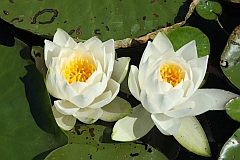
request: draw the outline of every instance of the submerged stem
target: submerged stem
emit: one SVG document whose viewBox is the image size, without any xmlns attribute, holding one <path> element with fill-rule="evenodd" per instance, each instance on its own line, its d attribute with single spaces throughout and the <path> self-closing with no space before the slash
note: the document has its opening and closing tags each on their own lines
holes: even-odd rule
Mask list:
<svg viewBox="0 0 240 160">
<path fill-rule="evenodd" d="M 229 36 L 229 34 L 224 28 L 218 18 L 216 20 L 218 24 L 225 33 Z"/>
</svg>

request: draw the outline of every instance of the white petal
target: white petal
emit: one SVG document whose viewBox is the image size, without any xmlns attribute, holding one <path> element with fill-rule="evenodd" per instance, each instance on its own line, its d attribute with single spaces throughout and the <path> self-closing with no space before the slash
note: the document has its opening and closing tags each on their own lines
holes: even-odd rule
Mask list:
<svg viewBox="0 0 240 160">
<path fill-rule="evenodd" d="M 158 49 L 160 52 L 161 53 L 163 53 L 170 49 L 174 49 L 173 48 L 172 44 L 168 38 L 164 33 L 160 32 L 159 32 L 155 38 L 154 37 L 153 43 Z"/>
<path fill-rule="evenodd" d="M 158 113 L 160 114 L 151 114 L 151 117 L 153 121 L 159 130 L 165 135 L 172 135 L 178 130 L 180 126 L 180 122 L 178 118 L 174 118 L 167 116 L 164 114 Z"/>
<path fill-rule="evenodd" d="M 120 88 L 120 84 L 113 80 L 114 79 L 109 79 L 108 84 L 106 90 L 107 92 L 108 90 L 111 91 L 112 95 L 111 99 L 109 100 L 111 101 L 116 97 L 119 92 Z"/>
<path fill-rule="evenodd" d="M 114 61 L 115 61 L 114 58 L 114 54 L 113 53 L 109 53 L 106 55 L 107 61 L 106 63 L 105 61 L 105 66 L 107 67 L 105 71 L 105 73 L 106 73 L 108 78 L 110 78 L 111 75 L 113 71 Z"/>
<path fill-rule="evenodd" d="M 74 49 L 76 52 L 82 54 L 87 52 L 87 50 L 83 43 L 80 42 L 79 44 L 78 42 Z"/>
<path fill-rule="evenodd" d="M 119 59 L 115 60 L 113 70 L 111 77 L 113 79 L 117 82 L 120 83 L 123 81 L 127 73 L 129 65 L 130 59 L 129 57 L 120 57 L 122 58 L 117 58 Z"/>
<path fill-rule="evenodd" d="M 79 94 L 73 89 L 72 85 L 70 85 L 64 78 L 64 81 L 62 87 L 62 91 L 64 94 L 66 99 L 70 99 L 75 96 Z"/>
<path fill-rule="evenodd" d="M 108 80 L 105 74 L 103 74 L 102 81 L 101 81 L 90 86 L 85 89 L 82 93 L 82 94 L 87 95 L 88 95 L 95 98 L 96 97 L 100 96 L 105 90 L 107 86 Z"/>
<path fill-rule="evenodd" d="M 141 68 L 144 63 L 148 60 L 150 60 L 149 56 L 150 57 L 154 54 L 158 55 L 160 57 L 162 52 L 159 51 L 156 47 L 157 46 L 154 46 L 152 42 L 148 41 L 147 45 L 144 51 L 141 59 L 139 64 L 139 68 Z"/>
<path fill-rule="evenodd" d="M 74 126 L 76 122 L 76 118 L 71 115 L 66 115 L 62 114 L 56 110 L 55 106 L 53 106 L 52 109 L 54 117 L 59 127 L 63 129 L 64 130 L 71 130 Z"/>
<path fill-rule="evenodd" d="M 98 48 L 102 46 L 102 41 L 96 37 L 93 37 L 84 42 L 84 45 L 87 49 L 88 50 L 92 51 L 93 49 Z"/>
<path fill-rule="evenodd" d="M 95 98 L 96 97 L 92 97 L 90 93 L 89 95 L 83 94 L 79 94 L 81 95 L 78 95 L 74 97 L 72 97 L 69 101 L 74 104 L 80 108 L 84 108 L 91 104 Z"/>
<path fill-rule="evenodd" d="M 162 92 L 164 93 L 168 91 L 174 87 L 170 84 L 170 83 L 162 81 L 159 81 L 159 84 L 161 87 Z"/>
<path fill-rule="evenodd" d="M 162 109 L 158 104 L 157 106 L 158 102 L 157 104 L 158 101 L 157 100 L 161 101 L 163 100 L 163 96 L 162 94 L 160 99 L 158 95 L 158 97 L 156 96 L 158 98 L 152 99 L 154 98 L 149 96 L 151 95 L 149 95 L 144 91 L 142 91 L 140 95 L 140 99 L 143 106 L 148 112 L 153 113 L 162 113 Z"/>
<path fill-rule="evenodd" d="M 56 100 L 58 101 L 54 101 L 54 105 L 56 109 L 57 110 L 61 113 L 65 115 L 73 115 L 73 113 L 74 113 L 79 110 L 79 109 L 80 108 L 66 100 Z"/>
<path fill-rule="evenodd" d="M 209 157 L 211 156 L 211 153 L 208 141 L 204 131 L 201 125 L 195 117 L 185 117 L 180 119 L 181 123 L 181 125 L 178 131 L 174 134 L 173 135 L 178 142 L 184 147 L 190 151 L 194 153 L 202 156 Z"/>
<path fill-rule="evenodd" d="M 53 70 L 55 69 L 49 69 L 47 73 L 45 81 L 46 87 L 48 91 L 53 97 L 61 99 L 64 99 L 64 95 L 62 94 L 61 87 L 62 87 L 60 82 L 59 81 L 59 75 L 58 77 L 56 73 L 54 72 L 57 72 Z"/>
<path fill-rule="evenodd" d="M 109 103 L 110 103 L 111 97 L 112 99 L 112 93 L 111 91 L 107 91 L 107 92 L 102 93 L 100 96 L 96 97 L 92 103 L 93 104 L 91 104 L 87 107 L 92 108 L 100 108 L 104 106 Z"/>
<path fill-rule="evenodd" d="M 101 120 L 109 122 L 113 122 L 118 120 L 126 116 L 132 112 L 132 108 L 129 102 L 119 97 L 117 97 L 110 103 L 106 105 L 107 106 L 102 107 L 103 113 L 101 117 L 100 118 Z"/>
<path fill-rule="evenodd" d="M 107 64 L 108 66 L 108 61 L 106 57 L 106 53 L 105 48 L 100 47 L 95 49 L 92 51 L 92 55 L 93 54 L 95 59 L 100 62 L 102 68 L 105 73 L 106 69 Z"/>
<path fill-rule="evenodd" d="M 61 48 L 54 43 L 48 40 L 45 40 L 44 43 L 45 43 L 44 48 L 44 57 L 45 63 L 47 67 L 48 69 L 49 67 L 49 65 L 53 57 L 57 57 L 59 55 Z"/>
<path fill-rule="evenodd" d="M 141 66 L 138 72 L 139 73 L 138 76 L 138 80 L 137 78 L 139 85 L 139 86 L 141 89 L 145 89 L 147 87 L 145 87 L 148 83 L 148 78 L 152 77 L 151 78 L 151 80 L 154 78 L 152 78 L 155 73 L 155 70 L 152 71 L 152 73 L 150 69 L 149 71 L 149 61 L 151 60 L 147 59 Z"/>
<path fill-rule="evenodd" d="M 90 85 L 100 82 L 102 79 L 103 74 L 103 70 L 101 65 L 99 61 L 96 61 L 97 65 L 97 70 L 95 70 L 91 76 L 87 79 L 86 83 L 89 85 Z"/>
<path fill-rule="evenodd" d="M 69 33 L 67 33 L 63 30 L 59 28 L 58 28 L 55 34 L 54 35 L 53 42 L 60 46 L 65 46 L 69 39 L 73 39 L 67 34 Z"/>
<path fill-rule="evenodd" d="M 88 86 L 87 83 L 83 82 L 73 82 L 71 85 L 74 90 L 79 94 L 81 94 L 82 91 Z"/>
<path fill-rule="evenodd" d="M 151 113 L 162 113 L 172 108 L 177 103 L 169 97 L 164 94 L 158 94 L 156 93 L 152 95 L 152 93 L 147 93 L 144 91 L 142 91 L 140 95 L 141 104 L 142 103 L 144 108 Z"/>
<path fill-rule="evenodd" d="M 140 101 L 140 89 L 138 79 L 138 72 L 139 72 L 137 67 L 133 65 L 131 65 L 130 73 L 129 74 L 128 83 L 129 89 L 132 94 L 136 99 Z"/>
<path fill-rule="evenodd" d="M 190 42 L 181 47 L 177 52 L 176 50 L 176 54 L 179 56 L 182 56 L 186 61 L 190 61 L 190 60 L 198 58 L 196 44 L 195 40 L 194 40 Z"/>
<path fill-rule="evenodd" d="M 95 109 L 88 108 L 84 108 L 77 111 L 77 112 L 72 115 L 77 118 L 80 121 L 87 124 L 91 124 L 95 122 L 102 116 L 103 112 L 103 110 L 99 108 Z"/>
<path fill-rule="evenodd" d="M 199 87 L 206 73 L 207 66 L 208 60 L 208 56 L 205 56 L 203 57 L 191 60 L 188 62 L 191 67 L 190 68 L 194 71 L 194 68 L 200 68 L 198 69 L 195 72 L 192 73 L 196 75 L 192 75 L 198 78 L 195 78 L 195 90 Z M 201 73 L 200 74 L 198 73 L 201 69 Z"/>
<path fill-rule="evenodd" d="M 195 68 L 197 67 L 193 68 L 192 69 L 192 74 L 193 76 L 192 81 L 194 84 L 194 90 L 192 91 L 195 91 L 199 88 L 201 83 L 202 83 L 204 77 L 203 74 L 203 70 L 200 68 Z"/>
<path fill-rule="evenodd" d="M 107 104 L 111 102 L 117 95 L 119 91 L 120 87 L 120 84 L 111 79 L 108 82 L 108 84 L 106 90 L 105 89 L 104 93 L 97 97 L 95 99 L 89 107 L 90 108 L 98 108 L 102 107 Z"/>
<path fill-rule="evenodd" d="M 213 103 L 209 103 L 211 104 L 210 109 L 211 110 L 221 110 L 225 109 L 225 106 L 228 101 L 239 96 L 239 95 L 236 94 L 228 91 L 226 91 L 219 89 L 199 89 L 194 93 L 196 94 L 200 93 L 208 95 L 212 99 Z M 208 103 L 210 102 L 205 102 Z"/>
<path fill-rule="evenodd" d="M 188 116 L 191 112 L 195 105 L 196 104 L 192 101 L 187 101 L 181 104 L 176 106 L 170 110 L 165 112 L 166 115 L 170 117 L 178 118 L 186 116 Z"/>
<path fill-rule="evenodd" d="M 181 100 L 184 94 L 184 90 L 180 89 L 173 89 L 165 93 L 165 96 L 169 97 L 171 100 L 175 102 L 175 104 L 179 102 L 180 98 Z"/>
<path fill-rule="evenodd" d="M 106 53 L 113 53 L 114 56 L 115 54 L 114 41 L 115 40 L 111 39 L 105 42 L 103 42 L 103 46 L 105 49 Z M 115 56 L 112 58 L 115 59 Z"/>
<path fill-rule="evenodd" d="M 214 104 L 214 99 L 210 96 L 206 94 L 198 92 L 198 90 L 186 101 L 193 101 L 194 103 L 194 107 L 189 115 L 192 116 L 198 115 L 203 113 L 209 110 L 210 110 L 211 106 L 215 105 Z"/>
<path fill-rule="evenodd" d="M 193 94 L 194 90 L 194 83 L 190 80 L 186 80 L 188 81 L 184 81 L 183 84 L 182 89 L 183 89 L 185 93 L 184 94 L 185 97 L 187 97 Z"/>
<path fill-rule="evenodd" d="M 149 113 L 143 108 L 141 104 L 133 108 L 133 112 L 129 115 L 121 119 L 116 122 L 113 128 L 112 139 L 116 141 L 133 141 L 138 139 L 142 137 L 148 133 L 152 128 L 154 125 L 154 124 L 150 117 L 150 113 Z"/>
</svg>

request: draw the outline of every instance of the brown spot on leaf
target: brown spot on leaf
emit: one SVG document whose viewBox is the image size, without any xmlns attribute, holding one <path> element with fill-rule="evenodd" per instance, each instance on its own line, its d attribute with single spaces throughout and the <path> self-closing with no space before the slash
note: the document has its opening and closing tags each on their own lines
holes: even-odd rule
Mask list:
<svg viewBox="0 0 240 160">
<path fill-rule="evenodd" d="M 95 32 L 94 33 L 97 35 L 101 35 L 100 30 L 101 29 L 97 29 L 93 31 Z"/>
<path fill-rule="evenodd" d="M 81 36 L 82 35 L 81 26 L 78 26 L 76 30 L 76 34 L 77 36 Z"/>
<path fill-rule="evenodd" d="M 143 16 L 142 19 L 145 20 L 146 20 L 146 16 Z"/>
<path fill-rule="evenodd" d="M 73 29 L 69 31 L 68 34 L 70 35 L 74 33 L 76 31 Z"/>
<path fill-rule="evenodd" d="M 107 32 L 108 30 L 109 32 L 109 27 L 107 26 L 105 26 Z"/>
<path fill-rule="evenodd" d="M 151 3 L 154 3 L 158 1 L 159 0 L 151 0 L 150 4 Z"/>
<path fill-rule="evenodd" d="M 50 20 L 46 21 L 40 21 L 37 23 L 42 24 L 49 24 L 53 22 L 57 17 L 58 15 L 58 11 L 55 9 L 44 9 L 40 11 L 33 17 L 31 24 L 36 24 L 37 22 L 37 18 L 41 15 L 45 14 L 46 13 L 52 13 L 53 15 Z"/>
<path fill-rule="evenodd" d="M 16 21 L 19 22 L 19 23 L 25 21 L 22 19 L 18 18 L 14 18 L 9 22 L 12 23 Z"/>
<path fill-rule="evenodd" d="M 94 132 L 94 128 L 90 128 L 89 131 L 91 137 L 94 137 L 95 136 Z"/>
<path fill-rule="evenodd" d="M 10 3 L 14 3 L 14 1 L 13 0 L 9 0 Z"/>
<path fill-rule="evenodd" d="M 5 10 L 3 10 L 3 12 L 5 15 L 9 15 L 9 12 Z"/>
<path fill-rule="evenodd" d="M 139 156 L 139 153 L 131 153 L 130 156 L 133 157 Z"/>
<path fill-rule="evenodd" d="M 160 17 L 159 16 L 159 15 L 155 13 L 152 15 L 156 18 Z"/>
</svg>

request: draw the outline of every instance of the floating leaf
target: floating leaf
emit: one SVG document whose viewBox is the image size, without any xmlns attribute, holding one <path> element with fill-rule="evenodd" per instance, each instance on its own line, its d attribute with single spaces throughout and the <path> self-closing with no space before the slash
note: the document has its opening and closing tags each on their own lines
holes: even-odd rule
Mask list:
<svg viewBox="0 0 240 160">
<path fill-rule="evenodd" d="M 65 146 L 55 150 L 47 156 L 47 160 L 53 159 L 53 158 L 61 160 L 61 159 L 68 160 L 76 159 L 72 156 L 76 154 L 78 159 L 89 159 L 90 156 L 93 159 L 99 160 L 106 159 L 127 159 L 125 160 L 132 159 L 155 159 L 166 160 L 167 158 L 160 152 L 149 145 L 141 143 L 127 142 L 129 143 L 118 143 L 111 140 L 111 132 L 112 132 L 110 128 L 98 125 L 93 125 L 77 124 L 74 129 L 70 131 L 66 131 L 69 138 L 69 144 Z"/>
<path fill-rule="evenodd" d="M 226 105 L 226 111 L 229 116 L 233 119 L 239 122 L 240 122 L 240 97 L 237 97 L 237 98 L 230 100 Z"/>
<path fill-rule="evenodd" d="M 34 64 L 28 65 L 29 61 L 22 58 L 23 57 L 29 57 L 30 53 L 30 49 L 23 43 L 18 40 L 16 40 L 14 47 L 10 47 L 0 46 L 0 51 L 1 55 L 0 64 L 1 69 L 0 80 L 1 85 L 0 90 L 1 94 L 0 99 L 0 147 L 1 159 L 43 159 L 48 152 L 67 143 L 67 137 L 58 127 L 53 117 L 51 110 L 51 103 L 41 75 L 36 69 Z"/>
<path fill-rule="evenodd" d="M 14 25 L 19 28 L 24 29 L 39 35 L 49 36 L 53 36 L 57 28 L 61 28 L 65 30 L 75 38 L 88 39 L 93 36 L 96 35 L 104 41 L 111 38 L 118 39 L 138 37 L 148 33 L 154 29 L 158 29 L 175 23 L 183 20 L 186 13 L 187 13 L 188 7 L 183 7 L 190 5 L 184 0 L 173 0 L 163 1 L 151 0 L 147 1 L 143 0 L 135 1 L 124 1 L 120 0 L 116 1 L 109 0 L 87 1 L 63 0 L 59 3 L 58 1 L 28 0 L 16 1 L 2 0 L 0 7 L 1 12 L 0 17 L 6 21 Z M 183 10 L 179 9 L 182 7 Z"/>
<path fill-rule="evenodd" d="M 220 155 L 219 159 L 230 160 L 238 159 L 240 156 L 240 127 L 228 140 L 224 145 L 220 153 Z"/>
<path fill-rule="evenodd" d="M 173 44 L 175 52 L 177 50 L 184 45 L 193 40 L 197 41 L 196 42 L 197 47 L 198 57 L 202 57 L 210 54 L 210 43 L 208 38 L 202 31 L 197 28 L 192 27 L 188 26 L 184 26 L 171 31 L 168 34 L 167 32 L 167 36 Z"/>
<path fill-rule="evenodd" d="M 235 28 L 231 35 L 230 35 L 228 40 L 221 57 L 221 68 L 226 77 L 230 80 L 229 81 L 239 89 L 240 89 L 240 83 L 239 79 L 240 71 L 240 26 L 239 26 Z"/>
<path fill-rule="evenodd" d="M 200 16 L 208 20 L 215 20 L 219 17 L 217 15 L 222 13 L 222 7 L 220 3 L 216 0 L 199 0 L 199 1 L 196 7 L 196 10 Z"/>
</svg>

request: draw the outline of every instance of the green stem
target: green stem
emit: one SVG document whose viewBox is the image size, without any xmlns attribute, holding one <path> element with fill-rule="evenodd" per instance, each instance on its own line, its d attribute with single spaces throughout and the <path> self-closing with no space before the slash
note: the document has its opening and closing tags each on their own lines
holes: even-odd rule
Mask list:
<svg viewBox="0 0 240 160">
<path fill-rule="evenodd" d="M 216 20 L 218 24 L 225 33 L 229 36 L 230 35 L 223 27 L 218 18 Z"/>
</svg>

